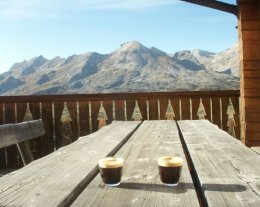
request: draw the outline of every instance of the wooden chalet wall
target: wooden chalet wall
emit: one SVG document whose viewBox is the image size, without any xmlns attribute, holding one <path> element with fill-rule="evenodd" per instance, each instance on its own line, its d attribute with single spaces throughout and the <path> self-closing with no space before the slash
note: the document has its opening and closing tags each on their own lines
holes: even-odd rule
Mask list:
<svg viewBox="0 0 260 207">
<path fill-rule="evenodd" d="M 260 0 L 237 0 L 238 8 L 238 18 L 239 40 L 240 49 L 241 85 L 241 103 L 240 107 L 241 121 L 241 138 L 244 143 L 248 146 L 260 146 Z"/>
</svg>

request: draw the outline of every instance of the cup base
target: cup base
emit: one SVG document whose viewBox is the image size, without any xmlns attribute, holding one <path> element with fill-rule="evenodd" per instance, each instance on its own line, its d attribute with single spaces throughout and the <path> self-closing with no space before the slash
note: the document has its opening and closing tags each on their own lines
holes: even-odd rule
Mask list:
<svg viewBox="0 0 260 207">
<path fill-rule="evenodd" d="M 120 185 L 120 181 L 119 183 L 113 184 L 105 184 L 106 186 L 111 187 L 115 187 Z"/>
<path fill-rule="evenodd" d="M 163 184 L 166 186 L 174 187 L 178 185 L 178 183 L 173 184 L 165 183 Z"/>
</svg>

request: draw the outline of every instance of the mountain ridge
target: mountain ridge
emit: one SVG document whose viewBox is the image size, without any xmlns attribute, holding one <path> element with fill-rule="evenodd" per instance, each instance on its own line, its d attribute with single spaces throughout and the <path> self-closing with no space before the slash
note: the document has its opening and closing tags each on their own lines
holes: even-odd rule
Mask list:
<svg viewBox="0 0 260 207">
<path fill-rule="evenodd" d="M 220 53 L 213 53 L 197 49 L 192 51 L 186 50 L 179 51 L 171 55 L 154 47 L 148 48 L 136 41 L 123 43 L 117 50 L 107 54 L 100 54 L 96 52 L 88 52 L 83 54 L 70 56 L 67 58 L 62 58 L 58 56 L 49 60 L 41 55 L 20 63 L 15 63 L 8 72 L 0 74 L 0 95 L 12 95 L 17 94 L 21 95 L 36 94 L 54 94 L 77 93 L 100 93 L 123 92 L 156 91 L 204 90 L 214 90 L 239 89 L 238 54 L 238 47 L 234 46 Z"/>
</svg>

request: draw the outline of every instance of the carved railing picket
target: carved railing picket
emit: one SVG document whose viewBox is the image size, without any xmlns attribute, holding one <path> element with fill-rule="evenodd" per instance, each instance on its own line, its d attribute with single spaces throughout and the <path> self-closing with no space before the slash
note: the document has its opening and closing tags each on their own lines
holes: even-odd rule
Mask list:
<svg viewBox="0 0 260 207">
<path fill-rule="evenodd" d="M 228 133 L 232 136 L 236 138 L 236 136 L 235 129 L 234 129 L 236 126 L 234 117 L 235 113 L 235 111 L 231 100 L 229 97 L 229 101 L 226 114 L 228 115 L 227 128 L 228 126 Z"/>
<path fill-rule="evenodd" d="M 143 117 L 142 117 L 139 106 L 138 105 L 137 99 L 135 102 L 135 106 L 133 111 L 132 118 L 134 121 L 141 121 Z"/>
<path fill-rule="evenodd" d="M 27 103 L 27 106 L 23 120 L 24 121 L 29 121 L 33 120 L 33 118 L 29 105 L 29 103 Z"/>
<path fill-rule="evenodd" d="M 68 145 L 68 144 L 72 143 L 73 138 L 73 134 L 71 125 L 72 119 L 68 109 L 67 106 L 66 102 L 65 101 L 61 117 L 61 130 L 62 142 L 62 146 Z"/>
<path fill-rule="evenodd" d="M 174 110 L 171 103 L 170 99 L 169 98 L 168 103 L 165 116 L 167 119 L 168 120 L 174 120 L 175 116 Z"/>
<path fill-rule="evenodd" d="M 101 103 L 97 119 L 99 122 L 98 129 L 99 129 L 104 126 L 106 125 L 106 121 L 108 120 L 107 115 L 105 109 L 103 105 L 103 104 L 102 100 Z"/>
<path fill-rule="evenodd" d="M 198 108 L 197 115 L 198 119 L 205 119 L 206 114 L 207 115 L 203 104 L 202 99 L 200 99 L 200 103 Z"/>
</svg>

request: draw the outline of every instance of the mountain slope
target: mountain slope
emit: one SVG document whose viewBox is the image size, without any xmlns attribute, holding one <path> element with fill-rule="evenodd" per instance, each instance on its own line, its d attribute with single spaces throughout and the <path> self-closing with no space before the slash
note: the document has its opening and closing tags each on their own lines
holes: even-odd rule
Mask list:
<svg viewBox="0 0 260 207">
<path fill-rule="evenodd" d="M 35 94 L 52 94 L 75 93 L 99 93 L 122 92 L 153 91 L 200 90 L 212 90 L 235 89 L 239 89 L 238 66 L 238 51 L 237 47 L 233 47 L 223 52 L 216 54 L 200 50 L 188 51 L 186 50 L 177 52 L 173 55 L 169 55 L 162 51 L 156 48 L 148 48 L 137 42 L 128 42 L 121 45 L 120 48 L 108 54 L 88 53 L 70 56 L 66 59 L 58 57 L 48 60 L 41 56 L 32 59 L 21 63 L 17 63 L 7 72 L 0 75 L 0 95 Z"/>
</svg>

